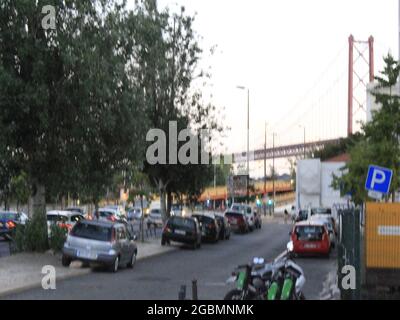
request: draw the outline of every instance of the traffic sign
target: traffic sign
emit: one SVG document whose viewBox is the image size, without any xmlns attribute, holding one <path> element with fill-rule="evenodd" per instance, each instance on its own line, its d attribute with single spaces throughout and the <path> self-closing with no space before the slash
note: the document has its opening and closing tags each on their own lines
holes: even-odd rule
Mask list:
<svg viewBox="0 0 400 320">
<path fill-rule="evenodd" d="M 389 193 L 393 172 L 391 169 L 384 168 L 382 167 L 371 165 L 369 168 L 368 174 L 365 187 L 368 191 L 372 191 L 372 194 L 378 193 L 383 194 L 387 194 Z"/>
</svg>

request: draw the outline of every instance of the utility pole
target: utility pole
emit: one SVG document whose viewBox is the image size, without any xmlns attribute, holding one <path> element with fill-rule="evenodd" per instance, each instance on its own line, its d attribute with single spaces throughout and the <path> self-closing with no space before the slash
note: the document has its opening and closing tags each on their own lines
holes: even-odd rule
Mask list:
<svg viewBox="0 0 400 320">
<path fill-rule="evenodd" d="M 249 159 L 250 161 L 249 154 L 249 136 L 250 118 L 249 120 L 250 112 L 249 113 L 250 105 L 250 89 L 243 86 L 237 86 L 237 89 L 244 90 L 248 89 L 247 90 L 247 189 L 246 202 L 249 203 L 249 179 L 250 181 L 249 174 Z"/>
<path fill-rule="evenodd" d="M 273 202 L 272 207 L 273 205 L 272 211 L 274 215 L 275 211 L 275 178 L 275 137 L 276 133 L 273 133 L 273 168 L 272 172 L 273 188 Z"/>
<path fill-rule="evenodd" d="M 266 187 L 267 177 L 266 168 L 267 150 L 267 122 L 265 122 L 265 133 L 264 150 L 264 198 L 266 194 Z M 266 205 L 263 200 L 264 214 L 265 215 L 266 213 Z"/>
<path fill-rule="evenodd" d="M 304 127 L 304 159 L 306 159 L 306 129 L 304 125 L 303 129 Z"/>
<path fill-rule="evenodd" d="M 214 206 L 214 211 L 215 213 L 216 205 L 216 164 L 214 164 L 214 203 L 213 208 Z"/>
<path fill-rule="evenodd" d="M 249 129 L 250 123 L 249 116 L 250 116 L 249 112 L 250 94 L 249 87 L 247 90 L 247 205 L 250 201 L 249 196 L 249 184 L 250 180 L 249 171 Z"/>
</svg>

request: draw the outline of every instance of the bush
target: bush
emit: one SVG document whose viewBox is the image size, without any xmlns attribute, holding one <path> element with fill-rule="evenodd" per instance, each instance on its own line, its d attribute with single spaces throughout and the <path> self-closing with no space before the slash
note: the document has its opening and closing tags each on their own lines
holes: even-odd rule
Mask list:
<svg viewBox="0 0 400 320">
<path fill-rule="evenodd" d="M 67 234 L 67 230 L 64 228 L 59 227 L 59 226 L 55 224 L 51 226 L 51 230 L 50 232 L 51 236 L 49 238 L 49 246 L 54 252 L 58 252 L 61 251 L 66 240 Z"/>
<path fill-rule="evenodd" d="M 46 251 L 49 247 L 47 232 L 47 225 L 46 216 L 43 214 L 34 214 L 33 218 L 27 221 L 25 225 L 17 225 L 12 235 L 13 243 L 13 252 L 42 252 Z"/>
</svg>

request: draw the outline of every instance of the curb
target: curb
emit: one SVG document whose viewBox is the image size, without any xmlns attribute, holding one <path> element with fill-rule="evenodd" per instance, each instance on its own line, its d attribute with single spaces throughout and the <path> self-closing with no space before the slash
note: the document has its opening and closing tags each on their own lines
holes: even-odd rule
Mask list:
<svg viewBox="0 0 400 320">
<path fill-rule="evenodd" d="M 41 284 L 41 282 L 36 282 L 38 283 L 33 283 L 28 285 L 10 289 L 2 292 L 0 292 L 0 299 L 4 298 L 8 296 L 16 294 L 33 289 L 40 288 Z M 68 280 L 69 279 L 87 275 L 92 273 L 92 269 L 90 268 L 86 268 L 88 269 L 82 269 L 80 273 L 78 274 L 67 274 L 62 276 L 56 277 L 56 282 Z M 144 260 L 165 254 L 174 251 L 178 250 L 177 249 L 172 247 L 165 251 L 157 252 L 141 257 L 137 258 L 137 261 L 141 261 Z"/>
</svg>

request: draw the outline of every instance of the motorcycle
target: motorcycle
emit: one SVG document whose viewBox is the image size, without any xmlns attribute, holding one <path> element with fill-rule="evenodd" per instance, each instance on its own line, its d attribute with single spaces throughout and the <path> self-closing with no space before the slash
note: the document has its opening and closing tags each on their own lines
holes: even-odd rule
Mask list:
<svg viewBox="0 0 400 320">
<path fill-rule="evenodd" d="M 225 296 L 224 300 L 301 300 L 305 299 L 302 289 L 305 283 L 305 279 L 303 271 L 292 259 L 293 244 L 290 241 L 287 246 L 287 251 L 283 254 L 276 258 L 273 262 L 265 263 L 263 258 L 254 258 L 252 264 L 238 266 L 226 283 L 236 283 L 236 288 L 228 292 Z"/>
<path fill-rule="evenodd" d="M 249 264 L 238 266 L 226 283 L 236 283 L 236 288 L 228 292 L 225 296 L 224 300 L 263 300 L 263 297 L 267 289 L 272 276 L 272 271 L 273 265 L 270 263 L 265 264 L 264 259 L 256 257 L 251 264 Z"/>
<path fill-rule="evenodd" d="M 285 254 L 277 258 L 274 263 L 274 272 L 272 276 L 272 280 L 267 293 L 267 300 L 305 300 L 304 294 L 302 291 L 306 281 L 302 268 L 292 260 L 293 243 L 289 242 L 287 246 L 287 250 Z"/>
</svg>

